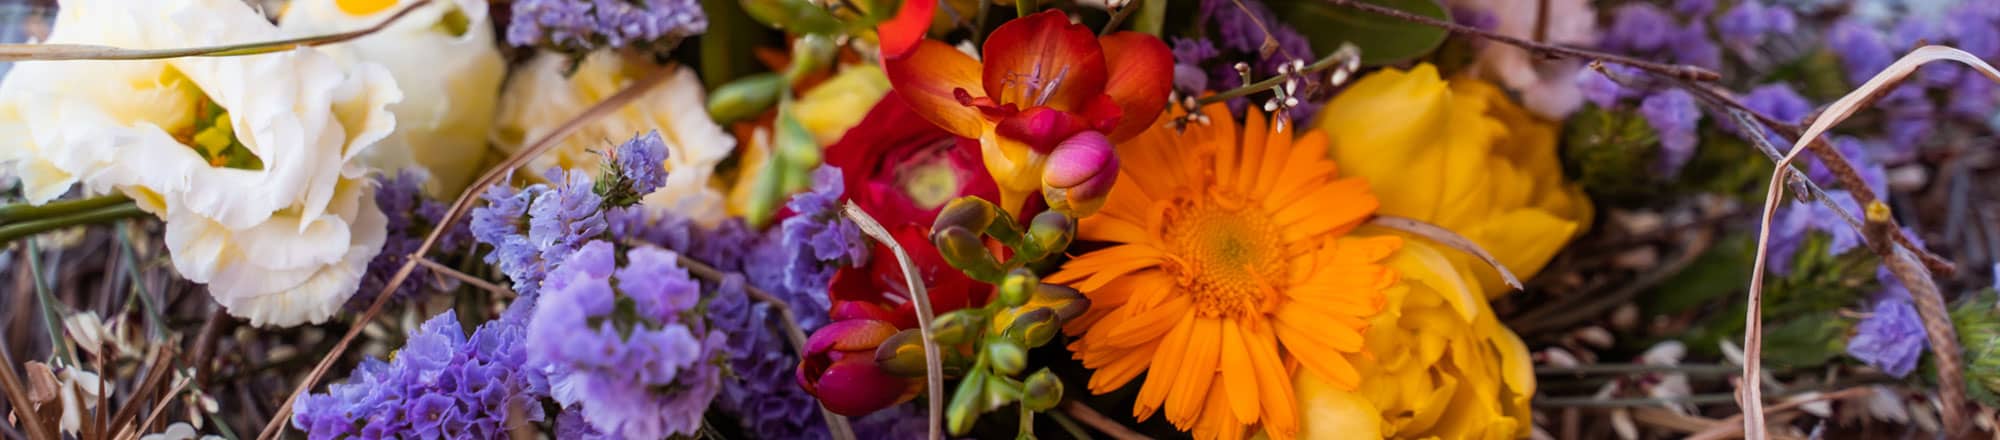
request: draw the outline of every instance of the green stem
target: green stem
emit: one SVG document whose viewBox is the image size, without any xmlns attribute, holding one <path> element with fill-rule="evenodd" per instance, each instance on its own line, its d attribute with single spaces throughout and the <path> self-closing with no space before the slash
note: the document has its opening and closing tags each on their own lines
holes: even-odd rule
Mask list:
<svg viewBox="0 0 2000 440">
<path fill-rule="evenodd" d="M 1162 35 L 1168 2 L 1164 0 L 1135 0 L 1140 8 L 1139 17 L 1134 26 L 1134 30 L 1152 35 L 1157 37 Z M 1133 7 L 1131 4 L 1126 7 Z"/>
<path fill-rule="evenodd" d="M 86 211 L 131 201 L 128 197 L 121 194 L 109 195 L 89 198 L 57 201 L 38 205 L 32 205 L 25 203 L 10 204 L 0 207 L 0 224 L 12 223 L 17 221 L 30 220 L 66 215 L 82 211 Z"/>
<path fill-rule="evenodd" d="M 1016 0 L 1014 1 L 1017 12 L 1017 18 L 1023 18 L 1035 12 L 1038 7 L 1038 0 Z"/>
<path fill-rule="evenodd" d="M 8 243 L 17 240 L 53 230 L 74 226 L 102 223 L 120 219 L 138 217 L 147 214 L 136 205 L 128 203 L 106 207 L 61 217 L 47 218 L 8 224 L 0 227 L 0 244 Z"/>
<path fill-rule="evenodd" d="M 78 367 L 63 337 L 62 324 L 62 315 L 57 309 L 41 264 L 41 255 L 39 247 L 29 240 L 23 248 L 33 282 L 33 286 L 43 313 L 45 328 L 51 343 L 51 354 L 59 365 Z"/>
<path fill-rule="evenodd" d="M 1033 420 L 1034 412 L 1027 409 L 1027 405 L 1025 403 L 1017 405 L 1020 409 L 1020 421 L 1018 429 L 1017 438 L 1033 438 Z"/>
<path fill-rule="evenodd" d="M 975 45 L 983 45 L 987 20 L 989 14 L 992 6 L 992 0 L 979 0 L 974 23 L 973 36 L 972 40 Z"/>
<path fill-rule="evenodd" d="M 136 253 L 131 243 L 130 224 L 121 222 L 116 226 L 120 244 L 120 257 L 123 261 L 126 273 L 132 286 L 131 292 L 138 300 L 148 319 L 149 338 L 162 338 L 165 333 L 162 327 L 162 319 L 152 299 L 152 295 L 144 283 L 144 279 L 139 271 Z"/>
</svg>

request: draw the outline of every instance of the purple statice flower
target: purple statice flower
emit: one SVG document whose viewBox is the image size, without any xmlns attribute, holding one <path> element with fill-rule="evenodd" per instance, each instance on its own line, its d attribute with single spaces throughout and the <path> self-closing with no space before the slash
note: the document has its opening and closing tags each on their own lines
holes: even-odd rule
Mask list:
<svg viewBox="0 0 2000 440">
<path fill-rule="evenodd" d="M 788 278 L 788 282 L 804 283 L 788 287 L 799 290 L 812 286 L 825 286 L 839 266 L 865 264 L 870 252 L 858 227 L 841 214 L 841 201 L 844 191 L 840 169 L 828 166 L 814 171 L 812 190 L 794 195 L 785 205 L 794 214 L 780 223 L 784 248 L 793 250 L 794 256 L 786 265 L 788 271 L 802 276 Z"/>
<path fill-rule="evenodd" d="M 1743 96 L 1741 101 L 1744 106 L 1759 113 L 1781 121 L 1797 123 L 1814 110 L 1813 104 L 1787 84 L 1781 83 L 1773 83 L 1753 88 L 1750 92 Z"/>
<path fill-rule="evenodd" d="M 595 191 L 608 206 L 620 207 L 638 204 L 641 198 L 655 191 L 665 183 L 666 173 L 664 162 L 668 153 L 664 140 L 656 129 L 632 138 L 613 151 L 609 165 L 601 168 L 605 174 L 601 175 Z"/>
<path fill-rule="evenodd" d="M 388 362 L 371 357 L 362 361 L 346 382 L 329 386 L 327 393 L 301 396 L 291 421 L 294 427 L 305 432 L 309 439 L 360 438 L 391 438 L 412 433 L 424 438 L 481 439 L 507 437 L 510 428 L 543 420 L 544 416 L 538 401 L 549 393 L 549 383 L 540 372 L 522 367 L 526 359 L 521 322 L 503 319 L 481 324 L 468 339 L 453 311 L 445 311 L 411 331 L 407 344 Z M 523 414 L 526 419 L 509 419 L 513 413 Z"/>
<path fill-rule="evenodd" d="M 1499 25 L 1499 17 L 1492 11 L 1486 8 L 1472 5 L 1453 5 L 1450 10 L 1450 17 L 1460 24 L 1474 28 L 1489 31 L 1496 31 Z"/>
<path fill-rule="evenodd" d="M 1767 33 L 1773 30 L 1765 12 L 1767 8 L 1756 1 L 1744 1 L 1726 11 L 1716 21 L 1716 31 L 1725 41 L 1755 43 Z"/>
<path fill-rule="evenodd" d="M 409 260 L 407 256 L 415 252 L 433 229 L 437 227 L 448 208 L 440 201 L 426 197 L 421 187 L 426 177 L 417 171 L 405 170 L 395 177 L 377 176 L 378 187 L 373 199 L 386 217 L 385 227 L 387 236 L 381 252 L 370 261 L 356 293 L 347 303 L 350 308 L 364 309 L 371 305 L 391 277 Z M 418 264 L 404 281 L 392 294 L 390 301 L 405 301 L 415 297 L 423 290 L 425 280 L 433 280 L 427 267 Z M 452 227 L 441 237 L 431 251 L 432 255 L 454 254 L 461 251 L 469 236 L 464 227 Z M 456 285 L 455 281 L 440 281 L 439 290 L 446 291 Z"/>
<path fill-rule="evenodd" d="M 1946 31 L 1941 23 L 1925 17 L 1910 16 L 1902 19 L 1891 29 L 1888 41 L 1892 50 L 1899 52 L 1906 52 L 1915 48 L 1922 44 L 1936 44 L 1945 43 Z"/>
<path fill-rule="evenodd" d="M 1864 23 L 1852 20 L 1841 20 L 1833 25 L 1826 34 L 1826 46 L 1832 49 L 1840 60 L 1850 85 L 1858 86 L 1891 64 L 1896 58 L 1880 32 Z"/>
<path fill-rule="evenodd" d="M 475 240 L 495 248 L 484 257 L 484 261 L 494 266 L 513 282 L 513 289 L 524 297 L 533 297 L 546 270 L 542 262 L 541 249 L 528 239 L 526 233 L 529 208 L 534 199 L 549 191 L 545 185 L 535 185 L 518 189 L 499 184 L 481 195 L 489 203 L 472 211 L 471 230 Z"/>
<path fill-rule="evenodd" d="M 1702 115 L 1692 96 L 1680 89 L 1668 89 L 1648 96 L 1640 103 L 1639 112 L 1655 130 L 1658 135 L 1660 144 L 1660 154 L 1654 170 L 1664 175 L 1674 175 L 1692 158 L 1698 143 L 1697 127 Z"/>
<path fill-rule="evenodd" d="M 1658 6 L 1642 2 L 1624 4 L 1614 11 L 1611 26 L 1601 38 L 1600 44 L 1606 48 L 1617 51 L 1652 52 L 1664 48 L 1670 35 L 1674 33 L 1676 27 L 1673 17 Z"/>
<path fill-rule="evenodd" d="M 1996 16 L 2000 11 L 1994 11 L 1991 5 L 1966 4 L 1954 9 L 1946 18 L 1946 27 L 1954 42 L 1956 47 L 1981 58 L 1990 60 L 2000 58 L 2000 23 L 1996 23 Z"/>
<path fill-rule="evenodd" d="M 698 0 L 517 0 L 512 3 L 512 18 L 506 33 L 507 44 L 523 47 L 541 47 L 580 53 L 602 48 L 620 49 L 625 48 L 669 49 L 683 39 L 704 33 L 709 22 Z"/>
<path fill-rule="evenodd" d="M 1619 101 L 1636 98 L 1641 95 L 1640 90 L 1626 87 L 1611 77 L 1592 68 L 1578 74 L 1578 86 L 1585 98 L 1601 108 L 1610 109 L 1616 107 Z M 1640 78 L 1644 73 L 1635 68 L 1620 64 L 1605 63 L 1604 69 L 1619 78 Z"/>
<path fill-rule="evenodd" d="M 1793 262 L 1809 234 L 1816 233 L 1825 234 L 1830 239 L 1827 250 L 1829 255 L 1838 255 L 1859 247 L 1864 240 L 1859 231 L 1852 227 L 1837 213 L 1820 202 L 1793 201 L 1781 208 L 1772 224 L 1768 265 L 1772 273 L 1783 275 L 1790 274 Z M 1828 190 L 1825 196 L 1848 213 L 1861 213 L 1860 206 L 1849 192 L 1842 190 Z"/>
<path fill-rule="evenodd" d="M 604 218 L 602 198 L 595 193 L 592 179 L 584 174 L 551 169 L 547 175 L 557 185 L 537 184 L 516 190 L 506 186 L 495 186 L 482 195 L 489 203 L 472 211 L 472 234 L 478 242 L 493 246 L 494 250 L 486 255 L 485 261 L 495 266 L 512 281 L 514 290 L 528 299 L 540 290 L 540 284 L 553 262 L 562 260 L 584 242 L 600 237 L 609 228 Z"/>
<path fill-rule="evenodd" d="M 1714 69 L 1722 68 L 1722 48 L 1710 38 L 1707 24 L 1696 20 L 1673 31 L 1666 42 L 1667 50 L 1676 62 Z"/>
<path fill-rule="evenodd" d="M 549 174 L 556 183 L 552 189 L 541 194 L 530 204 L 527 238 L 541 250 L 541 258 L 545 261 L 562 261 L 578 246 L 601 235 L 607 227 L 602 214 L 602 197 L 595 193 L 593 179 L 580 173 L 573 173 L 551 170 Z"/>
<path fill-rule="evenodd" d="M 1902 298 L 1888 297 L 1875 301 L 1869 314 L 1855 326 L 1855 333 L 1846 346 L 1848 354 L 1894 377 L 1901 378 L 1913 371 L 1928 343 L 1921 319 L 1905 294 Z"/>
<path fill-rule="evenodd" d="M 1957 84 L 1948 87 L 1952 90 L 1948 100 L 1945 111 L 1951 116 L 1971 121 L 1982 121 L 2000 110 L 2000 95 L 1996 95 L 1995 85 L 1993 81 L 1978 74 L 1960 75 Z"/>
<path fill-rule="evenodd" d="M 698 307 L 702 290 L 678 264 L 678 253 L 651 246 L 636 247 L 625 254 L 626 265 L 619 267 L 616 247 L 605 241 L 590 241 L 573 252 L 551 272 L 526 328 L 527 364 L 548 373 L 551 396 L 564 407 L 581 412 L 583 420 L 600 432 L 626 438 L 658 438 L 693 435 L 700 427 L 705 411 L 722 387 L 720 383 L 728 342 L 725 334 L 706 324 Z"/>
<path fill-rule="evenodd" d="M 1180 37 L 1171 37 L 1171 50 L 1176 63 L 1197 65 L 1201 64 L 1221 55 L 1219 50 L 1210 40 Z"/>
</svg>

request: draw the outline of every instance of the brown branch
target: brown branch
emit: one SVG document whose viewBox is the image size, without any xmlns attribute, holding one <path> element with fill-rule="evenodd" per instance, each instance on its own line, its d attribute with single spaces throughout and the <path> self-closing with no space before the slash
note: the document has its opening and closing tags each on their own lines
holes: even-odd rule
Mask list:
<svg viewBox="0 0 2000 440">
<path fill-rule="evenodd" d="M 1713 81 L 1720 78 L 1719 74 L 1698 66 L 1656 63 L 1627 56 L 1571 47 L 1536 42 L 1451 22 L 1357 0 L 1325 0 L 1330 4 L 1442 29 L 1455 33 L 1509 44 L 1545 56 L 1614 62 L 1671 77 L 1695 81 Z"/>
<path fill-rule="evenodd" d="M 6 342 L 4 337 L 0 337 L 0 392 L 4 392 L 8 401 L 24 427 L 29 438 L 33 440 L 55 440 L 60 438 L 51 434 L 38 415 L 34 414 L 34 407 L 26 393 L 26 388 L 14 369 L 15 364 L 11 357 L 11 349 Z"/>
<path fill-rule="evenodd" d="M 481 278 L 466 273 L 426 258 L 421 258 L 413 260 L 430 270 L 483 290 L 509 298 L 518 296 L 514 291 Z"/>
<path fill-rule="evenodd" d="M 127 398 L 123 407 L 113 415 L 110 426 L 115 430 L 123 431 L 125 425 L 136 419 L 140 405 L 166 376 L 172 363 L 173 356 L 168 350 L 168 344 L 160 344 L 150 357 L 154 361 L 147 369 L 146 377 L 138 387 L 133 389 L 132 395 Z M 130 437 L 136 437 L 144 432 L 128 433 Z M 142 432 L 145 428 L 141 426 L 135 429 Z M 129 437 L 122 433 L 120 437 Z"/>
<path fill-rule="evenodd" d="M 503 181 L 513 171 L 535 157 L 557 145 L 561 139 L 578 130 L 585 124 L 616 111 L 644 95 L 667 80 L 675 68 L 671 67 L 656 70 L 629 84 L 622 90 L 587 109 L 538 140 L 518 151 L 501 164 L 489 170 L 472 184 L 466 188 L 420 246 L 386 283 L 369 308 L 350 328 L 340 341 L 294 389 L 256 438 L 262 440 L 275 438 L 284 425 L 297 399 L 316 384 L 372 319 L 379 315 L 395 290 L 405 282 L 418 263 L 430 252 L 442 235 L 470 210 L 480 194 L 488 188 Z"/>
<path fill-rule="evenodd" d="M 1116 439 L 1123 440 L 1146 440 L 1151 438 L 1135 431 L 1105 416 L 1093 409 L 1076 401 L 1068 401 L 1063 403 L 1062 407 L 1065 413 L 1078 421 L 1088 425 Z"/>
<path fill-rule="evenodd" d="M 195 366 L 195 381 L 205 387 L 213 371 L 211 359 L 217 344 L 217 335 L 221 332 L 223 325 L 229 321 L 233 321 L 224 310 L 218 308 L 212 311 L 209 317 L 202 327 L 195 342 L 193 355 L 189 362 Z"/>
</svg>

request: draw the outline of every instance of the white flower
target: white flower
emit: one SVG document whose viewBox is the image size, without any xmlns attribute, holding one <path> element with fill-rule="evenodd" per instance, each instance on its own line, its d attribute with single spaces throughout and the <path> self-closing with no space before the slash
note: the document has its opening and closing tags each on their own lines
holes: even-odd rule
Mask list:
<svg viewBox="0 0 2000 440">
<path fill-rule="evenodd" d="M 405 100 L 389 107 L 396 119 L 396 131 L 360 156 L 363 164 L 392 174 L 415 166 L 430 175 L 424 189 L 434 197 L 452 198 L 479 172 L 487 150 L 486 134 L 490 131 L 505 65 L 496 47 L 486 1 L 462 0 L 436 0 L 378 32 L 346 43 L 322 46 L 322 50 L 345 62 L 369 62 L 385 66 L 405 93 Z M 280 29 L 290 36 L 320 35 L 366 28 L 385 20 L 417 0 L 298 0 L 291 2 L 280 23 Z"/>
<path fill-rule="evenodd" d="M 139 440 L 198 440 L 220 440 L 222 437 L 211 435 L 203 435 L 198 437 L 199 433 L 193 426 L 186 422 L 176 422 L 160 433 L 149 434 L 139 437 Z"/>
<path fill-rule="evenodd" d="M 516 151 L 657 68 L 676 69 L 665 83 L 614 113 L 594 121 L 563 139 L 561 144 L 530 162 L 528 171 L 539 174 L 553 167 L 596 173 L 605 153 L 636 135 L 658 129 L 668 148 L 665 167 L 669 172 L 662 188 L 643 199 L 647 206 L 671 211 L 704 225 L 713 225 L 726 217 L 723 193 L 710 184 L 715 166 L 731 154 L 737 142 L 707 115 L 704 87 L 692 70 L 681 66 L 655 66 L 641 59 L 628 59 L 608 51 L 589 54 L 569 77 L 563 76 L 570 60 L 559 54 L 543 53 L 519 68 L 504 89 L 494 140 L 505 150 Z"/>
<path fill-rule="evenodd" d="M 59 421 L 59 428 L 61 432 L 74 434 L 80 431 L 85 411 L 96 407 L 99 396 L 109 391 L 110 382 L 103 382 L 104 389 L 100 389 L 101 378 L 96 374 L 71 367 L 66 367 L 62 369 L 59 395 L 63 411 Z"/>
<path fill-rule="evenodd" d="M 1481 72 L 1521 95 L 1524 106 L 1539 116 L 1559 121 L 1582 105 L 1583 97 L 1576 80 L 1584 68 L 1583 62 L 1572 59 L 1549 59 L 1536 55 L 1516 46 L 1489 41 L 1483 45 L 1477 58 L 1478 67 Z M 1589 46 L 1597 43 L 1596 14 L 1588 0 L 1557 0 L 1538 2 L 1519 2 L 1508 0 L 1451 0 L 1450 5 L 1493 13 L 1497 21 L 1494 33 L 1564 46 Z M 1548 8 L 1545 14 L 1540 8 Z"/>
<path fill-rule="evenodd" d="M 360 166 L 351 163 L 364 149 L 388 135 L 396 124 L 385 107 L 402 99 L 387 69 L 364 62 L 347 67 L 316 49 L 301 48 L 274 53 L 234 57 L 195 57 L 166 60 L 20 62 L 0 83 L 0 163 L 13 162 L 30 202 L 46 202 L 80 183 L 87 193 L 124 192 L 144 210 L 166 219 L 173 264 L 189 280 L 205 283 L 230 313 L 251 319 L 253 325 L 292 325 L 323 320 L 355 290 L 354 260 L 369 260 L 379 251 L 383 230 Z M 278 29 L 240 0 L 65 0 L 47 42 L 107 45 L 140 49 L 214 46 L 281 39 Z"/>
</svg>

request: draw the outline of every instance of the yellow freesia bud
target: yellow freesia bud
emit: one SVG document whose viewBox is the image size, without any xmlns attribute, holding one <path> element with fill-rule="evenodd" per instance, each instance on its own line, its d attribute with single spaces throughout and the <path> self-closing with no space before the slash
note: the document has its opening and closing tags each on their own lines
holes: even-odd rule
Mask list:
<svg viewBox="0 0 2000 440">
<path fill-rule="evenodd" d="M 862 119 L 887 92 L 890 86 L 885 74 L 879 66 L 865 65 L 847 66 L 826 81 L 803 93 L 792 105 L 797 118 L 820 146 L 831 145 Z"/>
<path fill-rule="evenodd" d="M 1330 152 L 1344 175 L 1365 177 L 1381 201 L 1380 214 L 1408 217 L 1445 227 L 1469 238 L 1523 279 L 1535 274 L 1571 239 L 1589 227 L 1593 209 L 1579 186 L 1565 180 L 1556 155 L 1558 124 L 1536 118 L 1512 102 L 1496 86 L 1474 79 L 1443 80 L 1432 65 L 1424 64 L 1409 70 L 1385 69 L 1363 78 L 1337 96 L 1320 113 L 1318 124 L 1331 138 Z M 1480 270 L 1473 286 L 1489 298 L 1506 292 L 1495 271 Z M 1473 258 L 1454 251 L 1447 256 L 1458 266 L 1472 267 Z"/>
<path fill-rule="evenodd" d="M 1302 410 L 1299 438 L 1470 439 L 1524 438 L 1531 432 L 1530 400 L 1536 384 L 1526 344 L 1497 320 L 1487 303 L 1476 294 L 1477 280 L 1469 266 L 1453 264 L 1451 256 L 1455 251 L 1421 238 L 1405 236 L 1404 247 L 1388 258 L 1386 264 L 1405 278 L 1401 286 L 1388 290 L 1385 310 L 1371 319 L 1365 338 L 1366 353 L 1347 356 L 1361 376 L 1357 389 L 1345 390 L 1312 374 L 1296 373 L 1294 389 Z M 1361 236 L 1402 234 L 1365 227 L 1355 232 Z"/>
</svg>

